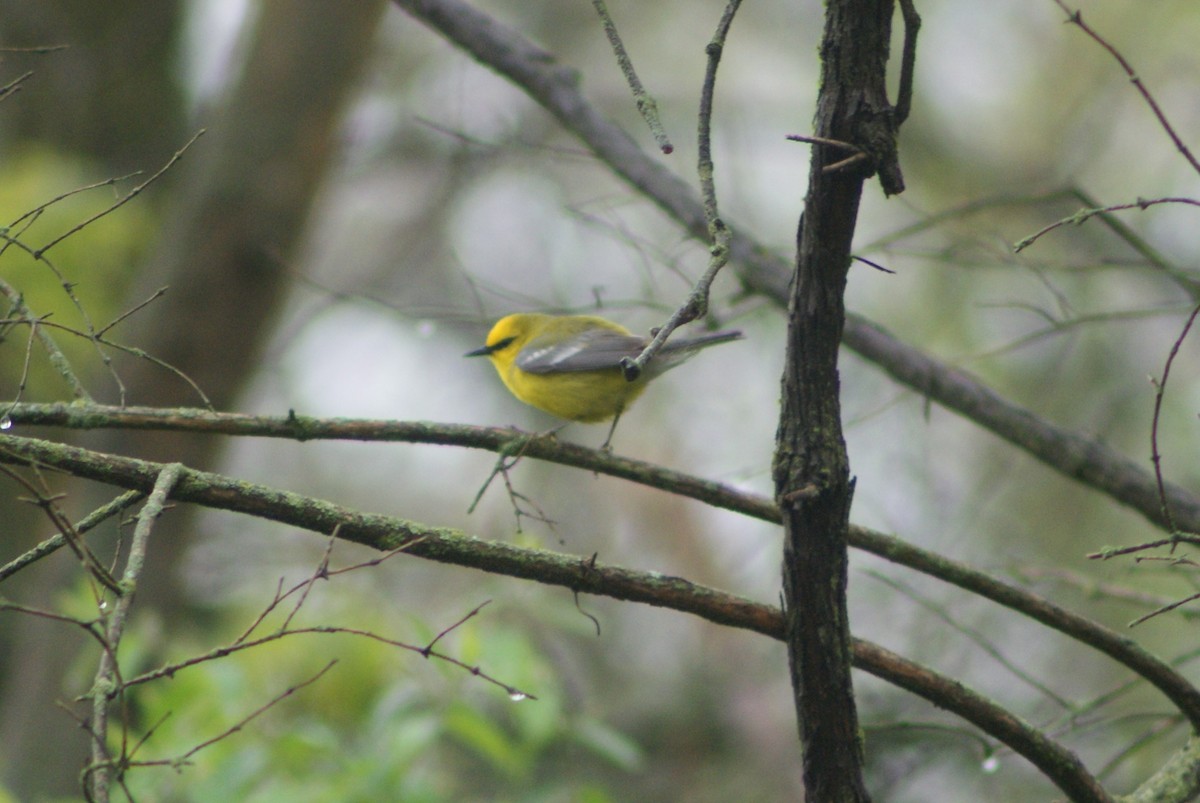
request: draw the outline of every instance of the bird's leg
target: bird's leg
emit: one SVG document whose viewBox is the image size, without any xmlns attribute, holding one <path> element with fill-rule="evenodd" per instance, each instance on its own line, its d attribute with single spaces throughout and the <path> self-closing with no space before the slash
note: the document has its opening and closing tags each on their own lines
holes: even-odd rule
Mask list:
<svg viewBox="0 0 1200 803">
<path fill-rule="evenodd" d="M 610 453 L 612 452 L 611 441 L 615 432 L 616 427 L 623 411 L 623 409 L 618 409 L 614 416 L 612 424 L 605 440 L 599 450 Z"/>
</svg>

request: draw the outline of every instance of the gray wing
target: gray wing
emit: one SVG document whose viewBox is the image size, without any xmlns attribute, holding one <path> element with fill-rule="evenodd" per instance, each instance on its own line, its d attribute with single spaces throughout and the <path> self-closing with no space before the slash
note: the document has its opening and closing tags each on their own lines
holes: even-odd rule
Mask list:
<svg viewBox="0 0 1200 803">
<path fill-rule="evenodd" d="M 557 343 L 541 343 L 536 339 L 524 347 L 516 358 L 516 366 L 529 373 L 542 374 L 589 371 L 619 368 L 620 360 L 625 357 L 635 357 L 645 347 L 646 341 L 642 338 L 603 329 L 593 329 Z"/>
</svg>

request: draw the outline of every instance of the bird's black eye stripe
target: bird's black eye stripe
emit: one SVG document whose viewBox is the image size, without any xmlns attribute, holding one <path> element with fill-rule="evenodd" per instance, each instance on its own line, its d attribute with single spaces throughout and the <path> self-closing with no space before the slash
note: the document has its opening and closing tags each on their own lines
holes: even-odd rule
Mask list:
<svg viewBox="0 0 1200 803">
<path fill-rule="evenodd" d="M 488 346 L 488 353 L 494 353 L 500 351 L 511 345 L 516 339 L 515 335 L 514 337 L 508 337 L 496 342 L 495 344 Z"/>
</svg>

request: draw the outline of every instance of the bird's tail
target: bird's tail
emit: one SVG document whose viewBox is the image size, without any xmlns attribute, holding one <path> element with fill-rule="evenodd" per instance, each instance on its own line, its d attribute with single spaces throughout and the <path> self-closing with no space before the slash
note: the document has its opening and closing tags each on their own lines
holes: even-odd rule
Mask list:
<svg viewBox="0 0 1200 803">
<path fill-rule="evenodd" d="M 663 352 L 681 351 L 693 352 L 710 346 L 743 338 L 743 333 L 738 330 L 725 330 L 674 340 L 670 340 L 664 345 Z"/>
<path fill-rule="evenodd" d="M 701 350 L 714 345 L 740 339 L 744 336 L 739 330 L 726 330 L 682 338 L 674 338 L 667 341 L 655 357 L 648 363 L 647 368 L 655 375 L 660 374 L 686 360 Z"/>
</svg>

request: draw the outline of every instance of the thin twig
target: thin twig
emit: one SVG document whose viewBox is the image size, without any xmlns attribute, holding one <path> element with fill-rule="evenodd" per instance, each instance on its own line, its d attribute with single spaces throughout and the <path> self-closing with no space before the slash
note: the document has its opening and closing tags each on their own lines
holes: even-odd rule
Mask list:
<svg viewBox="0 0 1200 803">
<path fill-rule="evenodd" d="M 553 529 L 555 523 L 531 497 L 516 490 L 509 473 L 519 463 L 527 448 L 536 439 L 548 438 L 556 440 L 556 433 L 568 424 L 564 424 L 545 432 L 520 434 L 502 449 L 498 451 L 497 459 L 490 474 L 478 491 L 467 509 L 467 515 L 474 513 L 488 488 L 497 477 L 501 477 L 514 512 L 517 534 L 523 533 L 521 523 L 523 518 L 529 518 L 542 523 Z M 534 509 L 532 513 L 522 507 L 522 502 L 526 503 Z"/>
<path fill-rule="evenodd" d="M 1145 749 L 1149 744 L 1176 729 L 1185 723 L 1178 717 L 1147 714 L 1156 720 L 1141 734 L 1132 738 L 1112 757 L 1096 771 L 1096 777 L 1103 780 L 1112 776 L 1123 762 L 1127 761 L 1139 751 Z"/>
<path fill-rule="evenodd" d="M 123 382 L 112 366 L 112 360 L 103 348 L 102 332 L 97 332 L 84 306 L 74 292 L 74 284 L 44 255 L 53 246 L 132 199 L 170 167 L 182 155 L 182 149 L 164 168 L 105 210 L 84 221 L 50 243 L 38 249 L 25 245 L 19 238 L 49 207 L 75 195 L 98 188 L 113 185 L 139 175 L 140 171 L 118 177 L 114 177 L 70 190 L 24 213 L 10 224 L 7 231 L 0 233 L 0 254 L 15 245 L 46 266 L 54 275 L 83 320 L 87 332 L 83 335 L 92 341 L 103 364 L 107 367 L 117 386 L 120 398 L 124 403 L 125 391 Z M 91 400 L 75 377 L 66 360 L 52 343 L 43 337 L 52 361 L 71 384 L 76 397 Z M 11 300 L 16 296 L 15 291 L 5 287 L 4 292 Z M 24 304 L 13 304 L 24 312 Z M 187 145 L 195 141 L 198 134 Z"/>
<path fill-rule="evenodd" d="M 121 589 L 117 582 L 82 540 L 67 516 L 57 507 L 56 500 L 60 497 L 52 496 L 46 488 L 39 489 L 35 484 L 7 466 L 0 467 L 0 472 L 8 476 L 24 487 L 31 496 L 23 499 L 40 508 L 46 515 L 91 576 L 112 593 L 119 594 Z"/>
<path fill-rule="evenodd" d="M 237 646 L 246 641 L 281 603 L 297 592 L 302 591 L 306 594 L 317 576 L 327 578 L 379 565 L 425 539 L 417 538 L 403 544 L 376 557 L 339 569 L 329 569 L 324 557 L 314 574 L 305 580 L 294 585 L 286 592 L 282 592 L 283 578 L 279 579 L 274 599 L 260 612 L 246 629 L 232 643 Z M 340 532 L 340 525 L 334 525 L 333 532 Z M 330 554 L 332 547 L 327 544 L 326 555 Z M 293 617 L 289 616 L 288 621 Z"/>
<path fill-rule="evenodd" d="M 685 302 L 655 332 L 651 341 L 636 358 L 622 358 L 620 364 L 627 381 L 633 381 L 640 376 L 646 365 L 663 346 L 677 327 L 707 315 L 711 286 L 719 272 L 728 263 L 732 234 L 718 213 L 711 145 L 711 127 L 717 70 L 732 21 L 740 5 L 740 0 L 729 0 L 713 37 L 706 49 L 708 59 L 699 108 L 698 152 L 698 171 L 709 238 L 709 263 L 704 273 L 694 286 Z"/>
<path fill-rule="evenodd" d="M 69 49 L 71 45 L 65 44 L 58 45 L 42 45 L 23 47 L 5 46 L 0 48 L 0 53 L 18 53 L 38 55 L 43 55 Z"/>
<path fill-rule="evenodd" d="M 1157 608 L 1172 602 L 1163 596 L 1151 594 L 1125 586 L 1104 582 L 1090 575 L 1066 569 L 1031 566 L 1022 566 L 1015 570 L 1024 580 L 1051 579 L 1064 584 L 1078 591 L 1089 599 L 1099 599 L 1126 603 L 1143 607 Z M 1200 611 L 1191 610 L 1180 612 L 1186 619 L 1200 618 Z"/>
<path fill-rule="evenodd" d="M 1160 607 L 1133 620 L 1128 624 L 1131 628 L 1141 624 L 1150 619 L 1174 610 L 1190 602 L 1200 599 L 1200 592 L 1199 592 Z"/>
<path fill-rule="evenodd" d="M 604 0 L 593 0 L 593 5 L 600 17 L 606 35 L 610 42 L 619 66 L 627 81 L 635 100 L 637 108 L 653 135 L 662 153 L 670 154 L 675 150 L 666 133 L 659 115 L 656 101 L 645 89 L 637 75 L 634 67 L 608 10 Z"/>
<path fill-rule="evenodd" d="M 33 71 L 28 71 L 0 88 L 0 102 L 19 91 L 22 83 L 33 75 Z"/>
<path fill-rule="evenodd" d="M 1019 253 L 1042 237 L 1050 232 L 1067 225 L 1081 225 L 1094 216 L 1137 208 L 1143 210 L 1155 205 L 1166 204 L 1180 204 L 1200 206 L 1200 200 L 1186 197 L 1164 197 L 1153 199 L 1140 199 L 1131 203 L 1118 204 L 1097 208 L 1084 208 L 1069 216 L 1054 222 L 1014 244 L 1013 249 L 1014 253 Z"/>
<path fill-rule="evenodd" d="M 45 322 L 45 319 L 35 315 L 26 304 L 22 293 L 0 277 L 0 292 L 11 304 L 11 314 L 18 315 L 37 331 L 38 339 L 47 353 L 52 365 L 68 384 L 74 398 L 90 403 L 94 401 L 78 377 L 64 353 L 57 344 L 42 327 L 34 326 L 35 322 Z M 7 243 L 17 243 L 20 247 L 25 248 L 23 244 L 10 238 L 0 230 L 0 241 Z"/>
<path fill-rule="evenodd" d="M 122 684 L 125 689 L 167 677 L 172 677 L 181 670 L 297 635 L 311 634 L 356 636 L 451 664 L 482 680 L 500 688 L 510 695 L 523 695 L 523 699 L 538 699 L 533 695 L 502 681 L 485 671 L 478 665 L 470 664 L 444 653 L 429 651 L 424 647 L 385 637 L 373 632 L 356 628 L 336 626 L 310 626 L 289 629 L 285 631 L 276 631 L 261 637 L 217 648 L 185 660 L 170 664 L 128 679 Z"/>
<path fill-rule="evenodd" d="M 824 145 L 840 149 L 853 154 L 863 153 L 862 149 L 855 144 L 834 139 L 809 135 L 790 134 L 785 137 L 786 140 L 810 144 Z"/>
<path fill-rule="evenodd" d="M 328 538 L 324 552 L 316 570 L 311 575 L 301 586 L 302 590 L 299 597 L 278 630 L 285 631 L 290 627 L 291 623 L 301 610 L 317 580 L 322 579 L 328 579 L 330 561 L 334 547 L 337 542 L 341 526 L 338 524 Z"/>
<path fill-rule="evenodd" d="M 904 24 L 904 35 L 901 62 L 901 70 L 898 85 L 897 100 L 894 106 L 895 121 L 897 126 L 905 122 L 911 111 L 915 70 L 916 50 L 918 33 L 921 25 L 921 19 L 916 10 L 913 0 L 898 0 Z"/>
<path fill-rule="evenodd" d="M 44 540 L 36 546 L 4 565 L 0 567 L 0 583 L 24 568 L 53 553 L 69 542 L 62 532 L 56 532 L 54 535 Z M 112 516 L 135 504 L 145 497 L 145 493 L 138 491 L 128 491 L 93 512 L 75 524 L 73 528 L 74 532 L 82 534 L 95 527 Z"/>
<path fill-rule="evenodd" d="M 1200 537 L 1190 537 L 1185 534 L 1174 534 L 1170 537 L 1123 547 L 1109 547 L 1086 554 L 1089 559 L 1096 560 L 1104 560 L 1144 551 L 1180 542 L 1190 543 L 1200 545 Z"/>
<path fill-rule="evenodd" d="M 0 598 L 0 611 L 19 613 L 56 622 L 73 625 L 81 629 L 103 646 L 104 637 L 98 626 L 99 619 L 86 620 L 49 610 L 5 601 Z"/>
<path fill-rule="evenodd" d="M 1084 22 L 1080 10 L 1071 11 L 1063 0 L 1055 0 L 1056 4 L 1067 14 L 1067 22 L 1077 26 L 1111 55 L 1119 64 L 1153 112 L 1163 130 L 1167 133 L 1177 149 L 1185 158 L 1196 173 L 1200 175 L 1200 163 L 1183 142 L 1152 95 L 1120 51 Z"/>
<path fill-rule="evenodd" d="M 471 619 L 478 615 L 483 608 L 491 603 L 491 600 L 486 600 L 474 608 L 461 618 L 440 632 L 423 648 L 422 652 L 427 658 L 433 651 L 433 647 L 445 636 L 457 629 Z"/>
<path fill-rule="evenodd" d="M 145 360 L 173 374 L 190 387 L 207 409 L 214 410 L 212 402 L 196 382 L 181 369 L 137 347 L 127 346 L 101 338 L 101 342 L 131 355 Z"/>
<path fill-rule="evenodd" d="M 129 317 L 136 313 L 167 293 L 168 287 L 165 286 L 155 291 L 151 296 L 122 313 L 96 332 L 97 337 L 102 337 L 107 332 Z"/>
<path fill-rule="evenodd" d="M 871 157 L 866 151 L 854 154 L 839 161 L 828 164 L 821 168 L 822 172 L 827 174 L 831 174 L 848 170 L 852 167 L 861 163 L 870 161 Z"/>
<path fill-rule="evenodd" d="M 141 171 L 135 171 L 118 177 L 111 177 L 69 190 L 25 212 L 8 225 L 10 229 L 16 229 L 18 237 L 28 230 L 29 225 L 39 217 L 48 208 L 69 198 L 92 190 L 113 185 L 141 175 Z M 24 221 L 26 226 L 20 226 Z"/>
<path fill-rule="evenodd" d="M 879 271 L 889 274 L 895 275 L 896 271 L 885 267 L 879 263 L 863 257 L 855 255 L 851 255 L 851 259 L 857 261 L 861 262 Z"/>
<path fill-rule="evenodd" d="M 23 398 L 27 385 L 32 361 L 33 345 L 37 338 L 38 328 L 38 322 L 34 320 L 29 320 L 29 330 L 23 355 L 21 373 L 18 380 L 13 402 L 15 404 Z M 7 412 L 0 414 L 0 424 L 9 420 Z"/>
<path fill-rule="evenodd" d="M 1179 335 L 1173 343 L 1165 363 L 1161 377 L 1155 384 L 1156 389 L 1151 432 L 1152 460 L 1162 508 L 1162 514 L 1168 530 L 1173 536 L 1177 530 L 1167 497 L 1161 466 L 1161 455 L 1159 451 L 1158 438 L 1162 404 L 1172 365 L 1200 310 L 1199 304 L 1192 311 Z"/>
<path fill-rule="evenodd" d="M 253 720 L 284 700 L 317 681 L 322 677 L 337 663 L 337 659 L 332 659 L 314 675 L 305 680 L 291 686 L 240 720 L 235 724 L 221 733 L 196 745 L 180 757 L 167 762 L 159 761 L 131 762 L 130 766 L 159 766 L 165 764 L 178 768 L 188 763 L 192 756 L 204 749 L 240 731 Z"/>
<path fill-rule="evenodd" d="M 147 361 L 173 374 L 190 387 L 207 409 L 212 409 L 211 401 L 195 381 L 180 369 L 150 354 L 143 349 L 123 344 L 109 339 L 93 332 L 89 333 L 54 321 L 45 316 L 37 319 L 18 319 L 5 321 L 11 325 L 24 324 L 32 326 L 37 325 L 38 330 L 51 328 L 68 333 Z M 90 404 L 95 404 L 90 395 L 79 385 L 75 395 Z M 63 367 L 61 371 L 66 378 L 74 379 L 74 374 L 62 356 Z M 55 363 L 55 356 L 62 354 L 49 338 L 42 338 L 38 335 L 44 344 L 48 342 L 54 350 L 51 361 Z M 124 390 L 118 376 L 116 380 L 121 389 L 121 406 L 124 406 Z M 0 293 L 4 292 L 2 279 L 0 281 Z M 110 361 L 106 355 L 102 355 L 107 365 Z"/>
<path fill-rule="evenodd" d="M 32 250 L 21 241 L 9 238 L 5 245 L 14 244 L 29 253 L 32 258 L 41 263 L 53 274 L 65 294 L 78 313 L 86 331 L 81 335 L 92 343 L 102 363 L 107 367 L 119 390 L 122 403 L 125 397 L 124 386 L 119 376 L 112 367 L 112 360 L 102 346 L 102 342 L 98 337 L 90 316 L 82 302 L 74 291 L 75 286 L 52 261 Z M 30 325 L 36 325 L 35 321 Z"/>
<path fill-rule="evenodd" d="M 171 157 L 165 165 L 145 181 L 135 187 L 107 208 L 93 215 L 35 251 L 33 256 L 39 259 L 49 250 L 62 241 L 94 222 L 108 215 L 133 199 L 170 169 L 182 158 L 184 154 L 207 130 L 199 129 L 186 144 Z"/>
</svg>

